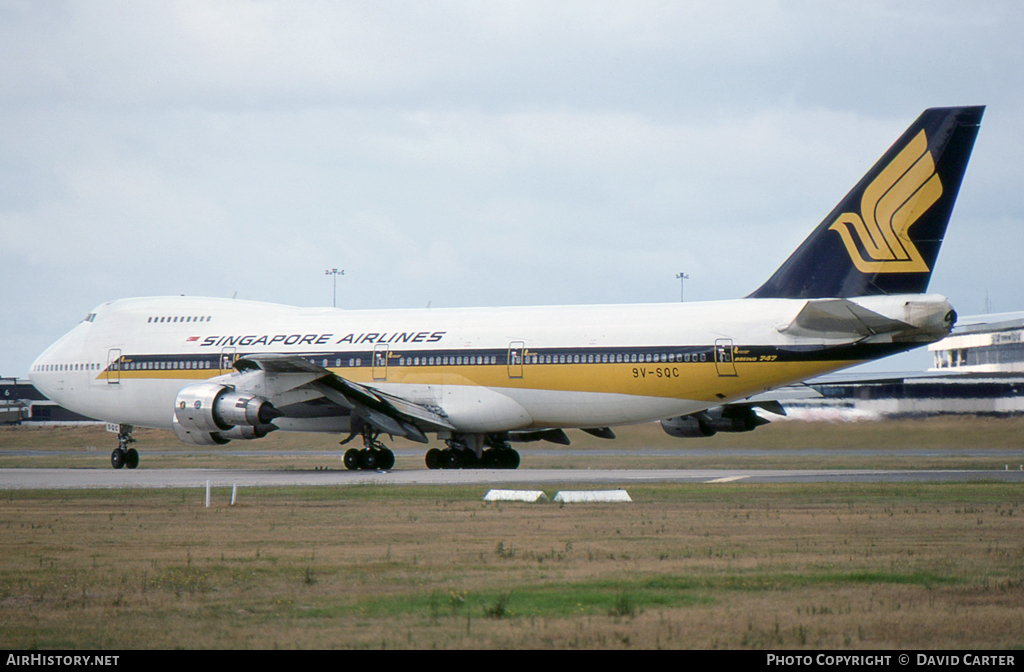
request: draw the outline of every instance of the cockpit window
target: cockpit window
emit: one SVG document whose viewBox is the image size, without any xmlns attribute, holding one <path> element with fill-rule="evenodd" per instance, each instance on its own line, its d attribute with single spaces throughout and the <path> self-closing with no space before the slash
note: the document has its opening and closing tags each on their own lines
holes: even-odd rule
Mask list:
<svg viewBox="0 0 1024 672">
<path fill-rule="evenodd" d="M 86 322 L 90 322 L 90 323 L 94 321 L 96 316 L 96 313 L 90 313 L 81 321 Z"/>
</svg>

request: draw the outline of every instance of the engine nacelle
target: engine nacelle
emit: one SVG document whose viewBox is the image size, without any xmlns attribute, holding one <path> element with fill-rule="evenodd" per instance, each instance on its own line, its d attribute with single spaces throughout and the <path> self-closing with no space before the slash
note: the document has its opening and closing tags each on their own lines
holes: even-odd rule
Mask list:
<svg viewBox="0 0 1024 672">
<path fill-rule="evenodd" d="M 256 426 L 250 425 L 239 425 L 218 434 L 226 440 L 250 440 L 262 438 L 266 436 L 271 432 L 277 430 L 277 426 L 270 424 Z"/>
<path fill-rule="evenodd" d="M 174 413 L 175 419 L 186 432 L 204 432 L 209 433 L 226 432 L 237 426 L 246 426 L 260 428 L 264 435 L 269 431 L 268 426 L 273 419 L 282 415 L 269 401 L 254 395 L 236 392 L 227 386 L 209 382 L 205 382 L 186 386 L 179 391 L 176 399 Z"/>
<path fill-rule="evenodd" d="M 728 405 L 709 409 L 704 412 L 706 425 L 715 432 L 724 432 L 728 433 L 752 431 L 757 427 L 770 422 L 758 415 L 750 405 Z"/>
<path fill-rule="evenodd" d="M 713 408 L 687 416 L 681 416 L 664 420 L 660 422 L 665 432 L 672 436 L 683 438 L 706 437 L 711 436 L 718 432 L 732 433 L 752 431 L 757 427 L 770 422 L 759 416 L 751 405 L 727 405 Z"/>
<path fill-rule="evenodd" d="M 182 442 L 190 445 L 205 446 L 224 445 L 231 440 L 219 432 L 204 432 L 197 430 L 190 430 L 185 428 L 178 420 L 175 414 L 172 418 L 172 427 L 177 438 Z"/>
<path fill-rule="evenodd" d="M 693 415 L 676 417 L 660 421 L 665 432 L 674 437 L 681 438 L 688 438 L 707 437 L 715 434 L 715 430 L 707 426 L 700 417 L 701 413 Z"/>
</svg>

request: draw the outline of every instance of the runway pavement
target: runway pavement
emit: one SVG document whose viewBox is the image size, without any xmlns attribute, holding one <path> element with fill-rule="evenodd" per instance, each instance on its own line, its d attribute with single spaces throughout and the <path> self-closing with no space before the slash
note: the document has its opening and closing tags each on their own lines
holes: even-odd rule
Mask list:
<svg viewBox="0 0 1024 672">
<path fill-rule="evenodd" d="M 163 469 L 25 469 L 0 469 L 0 489 L 171 488 L 205 487 L 207 480 L 214 487 L 238 485 L 244 487 L 386 485 L 479 485 L 483 486 L 528 485 L 540 486 L 550 484 L 610 487 L 652 483 L 703 483 L 884 482 L 946 483 L 959 482 L 1024 482 L 1024 471 L 983 470 L 789 470 L 733 469 L 603 469 L 436 470 L 416 469 L 376 472 L 333 470 Z"/>
</svg>

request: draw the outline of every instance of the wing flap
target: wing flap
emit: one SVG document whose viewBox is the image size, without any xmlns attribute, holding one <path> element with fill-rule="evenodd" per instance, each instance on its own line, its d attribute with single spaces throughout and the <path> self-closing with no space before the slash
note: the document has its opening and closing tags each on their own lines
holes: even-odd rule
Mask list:
<svg viewBox="0 0 1024 672">
<path fill-rule="evenodd" d="M 236 361 L 234 366 L 237 370 L 242 371 L 258 369 L 270 374 L 309 374 L 332 375 L 329 370 L 311 363 L 307 360 L 301 357 L 293 355 L 271 354 L 252 354 L 243 356 Z"/>
<path fill-rule="evenodd" d="M 331 402 L 344 408 L 379 431 L 393 435 L 401 436 L 423 443 L 428 442 L 424 432 L 439 429 L 456 430 L 442 415 L 415 402 L 346 379 L 297 355 L 267 354 L 255 354 L 241 357 L 235 362 L 235 367 L 239 372 L 262 371 L 269 377 L 281 377 L 300 376 L 305 379 L 297 388 L 306 388 L 320 394 Z"/>
<path fill-rule="evenodd" d="M 441 428 L 453 430 L 457 429 L 440 415 L 421 405 L 394 395 L 389 394 L 372 387 L 353 382 L 329 372 L 329 376 L 318 380 L 315 384 L 318 389 L 328 388 L 343 396 L 351 402 L 379 412 L 389 416 L 406 420 L 418 420 Z"/>
</svg>

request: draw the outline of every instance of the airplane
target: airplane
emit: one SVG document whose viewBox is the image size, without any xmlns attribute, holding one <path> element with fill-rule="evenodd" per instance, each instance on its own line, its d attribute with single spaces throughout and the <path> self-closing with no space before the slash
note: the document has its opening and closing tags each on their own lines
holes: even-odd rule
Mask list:
<svg viewBox="0 0 1024 672">
<path fill-rule="evenodd" d="M 577 428 L 601 438 L 615 438 L 611 427 L 658 421 L 671 436 L 700 437 L 719 431 L 748 431 L 768 421 L 753 409 L 785 413 L 770 390 L 940 340 L 951 331 L 957 315 L 944 296 L 925 293 L 980 125 L 985 106 L 927 108 L 763 285 L 742 300 L 624 305 L 380 310 L 305 308 L 230 299 L 178 297 L 130 298 L 103 303 L 38 357 L 29 378 L 47 397 L 78 413 L 108 422 L 119 438 L 110 460 L 114 469 L 138 467 L 134 427 L 170 428 L 186 444 L 215 447 L 233 440 L 258 440 L 273 431 L 322 432 L 361 438 L 363 447 L 347 449 L 342 461 L 349 470 L 392 469 L 395 454 L 381 442 L 382 434 L 428 444 L 431 432 L 447 446 L 426 451 L 427 468 L 517 468 L 521 457 L 511 444 L 541 440 L 569 444 L 565 429 Z"/>
</svg>

